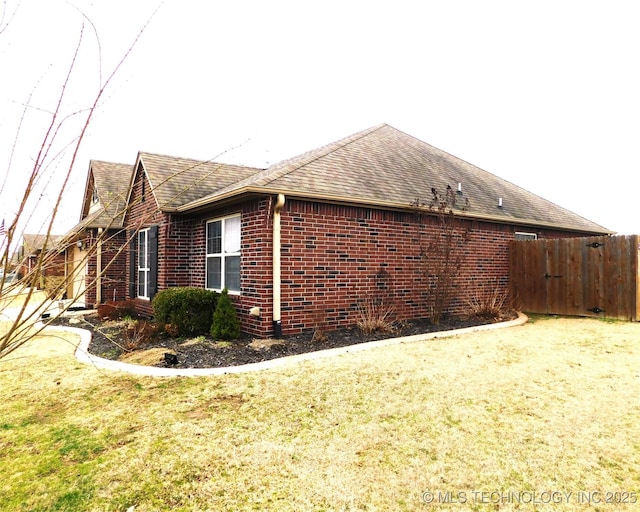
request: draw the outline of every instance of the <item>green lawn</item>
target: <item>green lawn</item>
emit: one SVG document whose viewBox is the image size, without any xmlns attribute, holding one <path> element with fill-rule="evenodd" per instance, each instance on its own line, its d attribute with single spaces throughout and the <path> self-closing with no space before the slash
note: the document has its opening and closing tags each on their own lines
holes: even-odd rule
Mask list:
<svg viewBox="0 0 640 512">
<path fill-rule="evenodd" d="M 194 378 L 148 378 L 103 371 L 79 363 L 72 357 L 74 338 L 40 337 L 0 362 L 0 511 L 213 511 L 270 510 L 278 511 L 553 510 L 636 510 L 640 499 L 640 324 L 540 317 L 524 326 L 370 350 L 253 373 Z"/>
</svg>

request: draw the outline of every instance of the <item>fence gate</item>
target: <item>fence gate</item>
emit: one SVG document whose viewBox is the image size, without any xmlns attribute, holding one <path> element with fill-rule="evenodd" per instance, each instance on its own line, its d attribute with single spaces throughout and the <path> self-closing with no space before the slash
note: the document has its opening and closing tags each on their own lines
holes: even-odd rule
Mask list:
<svg viewBox="0 0 640 512">
<path fill-rule="evenodd" d="M 510 242 L 510 279 L 511 293 L 522 311 L 535 313 L 603 317 L 640 321 L 640 270 L 639 266 L 640 248 L 638 235 L 624 236 L 606 236 Z"/>
</svg>

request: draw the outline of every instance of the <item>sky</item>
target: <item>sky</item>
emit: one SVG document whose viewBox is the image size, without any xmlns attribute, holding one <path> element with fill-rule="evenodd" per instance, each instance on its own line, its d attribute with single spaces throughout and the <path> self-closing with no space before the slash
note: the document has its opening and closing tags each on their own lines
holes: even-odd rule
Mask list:
<svg viewBox="0 0 640 512">
<path fill-rule="evenodd" d="M 579 214 L 617 233 L 640 233 L 637 197 L 640 188 L 638 142 L 640 138 L 640 32 L 637 28 L 639 8 L 636 1 L 544 0 L 532 1 L 464 0 L 324 1 L 194 0 L 6 0 L 0 28 L 0 170 L 3 174 L 0 213 L 8 222 L 14 215 L 58 98 L 82 31 L 82 41 L 57 120 L 64 119 L 49 152 L 46 169 L 23 225 L 28 232 L 42 231 L 67 168 L 73 169 L 53 230 L 62 234 L 78 222 L 90 159 L 134 164 L 138 151 L 263 167 L 384 122 Z M 72 166 L 72 141 L 80 132 L 86 110 L 119 62 L 118 70 L 106 87 Z M 123 58 L 143 27 L 144 31 L 122 63 Z"/>
</svg>

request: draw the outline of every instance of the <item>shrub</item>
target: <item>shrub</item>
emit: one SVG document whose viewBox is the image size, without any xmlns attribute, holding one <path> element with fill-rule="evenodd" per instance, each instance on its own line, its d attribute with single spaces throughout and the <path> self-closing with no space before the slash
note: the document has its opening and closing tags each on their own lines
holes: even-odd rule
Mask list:
<svg viewBox="0 0 640 512">
<path fill-rule="evenodd" d="M 325 331 L 322 327 L 316 327 L 314 330 L 313 335 L 311 341 L 317 343 L 323 343 L 329 340 L 326 332 Z"/>
<path fill-rule="evenodd" d="M 216 339 L 228 340 L 237 339 L 240 335 L 240 324 L 237 315 L 230 298 L 226 287 L 220 295 L 213 316 L 213 320 L 211 328 L 211 335 Z"/>
<path fill-rule="evenodd" d="M 317 309 L 314 313 L 314 329 L 312 339 L 311 341 L 317 343 L 323 343 L 327 341 L 328 337 L 326 331 L 326 310 Z"/>
<path fill-rule="evenodd" d="M 126 317 L 136 318 L 137 314 L 135 308 L 135 302 L 130 299 L 125 301 L 108 301 L 102 304 L 99 304 L 96 309 L 99 317 L 103 319 L 116 320 L 122 319 Z"/>
<path fill-rule="evenodd" d="M 144 345 L 148 344 L 155 340 L 159 335 L 162 329 L 158 324 L 143 320 L 139 320 L 129 323 L 123 332 L 124 337 L 126 341 L 124 348 L 129 351 L 138 349 Z"/>
<path fill-rule="evenodd" d="M 470 317 L 480 318 L 497 321 L 509 315 L 511 310 L 509 302 L 509 292 L 497 282 L 486 283 L 483 290 L 477 291 L 466 300 Z"/>
<path fill-rule="evenodd" d="M 394 328 L 394 314 L 395 308 L 391 305 L 385 305 L 382 301 L 369 298 L 364 301 L 358 307 L 358 316 L 357 324 L 359 329 L 366 334 L 371 334 L 375 332 L 385 332 L 383 333 L 393 332 Z"/>
<path fill-rule="evenodd" d="M 164 329 L 167 334 L 171 337 L 178 337 L 180 332 L 178 328 L 175 324 L 167 323 L 168 324 L 164 324 Z"/>
<path fill-rule="evenodd" d="M 46 293 L 48 298 L 55 300 L 61 299 L 64 294 L 65 290 L 66 278 L 63 276 L 47 276 L 43 278 L 43 288 Z"/>
<path fill-rule="evenodd" d="M 182 336 L 207 334 L 211 327 L 213 312 L 215 311 L 218 300 L 219 294 L 213 291 L 194 287 L 177 287 L 163 290 L 155 295 L 152 302 L 154 317 L 157 322 L 165 324 L 172 324 L 172 330 Z"/>
</svg>

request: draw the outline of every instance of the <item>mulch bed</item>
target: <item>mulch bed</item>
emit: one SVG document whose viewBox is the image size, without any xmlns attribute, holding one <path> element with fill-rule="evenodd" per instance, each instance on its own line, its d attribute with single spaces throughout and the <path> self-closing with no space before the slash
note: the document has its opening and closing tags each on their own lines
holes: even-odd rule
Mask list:
<svg viewBox="0 0 640 512">
<path fill-rule="evenodd" d="M 314 336 L 314 332 L 286 336 L 277 343 L 258 340 L 243 333 L 239 339 L 229 343 L 218 343 L 210 337 L 187 338 L 170 338 L 165 334 L 139 348 L 142 350 L 162 348 L 177 355 L 177 363 L 171 364 L 164 361 L 154 365 L 160 367 L 187 368 L 205 368 L 226 367 L 258 362 L 286 356 L 352 345 L 381 339 L 457 329 L 496 322 L 498 319 L 476 318 L 446 318 L 438 325 L 434 325 L 427 319 L 407 321 L 396 326 L 393 332 L 377 332 L 367 335 L 357 328 L 343 328 L 327 332 L 322 336 Z M 94 313 L 69 317 L 60 317 L 50 322 L 55 325 L 66 325 L 87 329 L 93 334 L 89 347 L 90 353 L 103 358 L 117 360 L 128 351 L 123 349 L 127 343 L 121 322 L 103 321 Z M 498 320 L 508 320 L 516 317 L 511 314 Z"/>
</svg>

